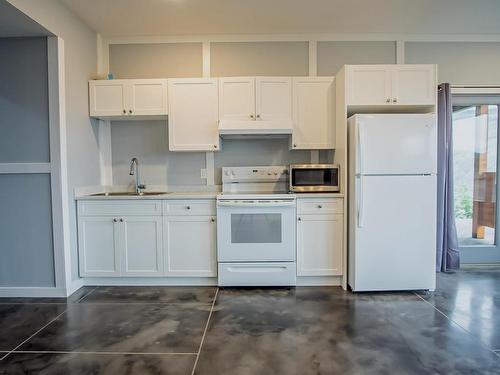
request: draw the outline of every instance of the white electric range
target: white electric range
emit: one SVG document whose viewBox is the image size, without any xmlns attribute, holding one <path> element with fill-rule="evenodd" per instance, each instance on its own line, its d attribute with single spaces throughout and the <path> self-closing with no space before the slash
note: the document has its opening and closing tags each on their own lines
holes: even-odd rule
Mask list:
<svg viewBox="0 0 500 375">
<path fill-rule="evenodd" d="M 218 264 L 218 285 L 223 286 L 288 286 L 296 284 L 295 239 L 296 200 L 294 194 L 288 194 L 288 169 L 283 166 L 266 166 L 262 167 L 222 167 L 223 193 L 217 196 L 217 242 Z"/>
</svg>

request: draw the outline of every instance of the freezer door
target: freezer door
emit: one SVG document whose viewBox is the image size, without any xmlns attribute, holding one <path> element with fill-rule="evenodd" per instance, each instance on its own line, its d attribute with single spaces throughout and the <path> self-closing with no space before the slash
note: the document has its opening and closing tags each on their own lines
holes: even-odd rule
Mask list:
<svg viewBox="0 0 500 375">
<path fill-rule="evenodd" d="M 356 190 L 354 204 L 350 213 L 352 217 L 349 241 L 349 283 L 352 289 L 357 291 L 435 289 L 436 231 L 436 176 L 360 176 L 355 179 Z"/>
<path fill-rule="evenodd" d="M 436 173 L 437 150 L 436 146 L 437 138 L 437 130 L 436 117 L 432 115 L 412 114 L 390 115 L 358 115 L 354 117 L 349 126 L 354 126 L 354 133 L 351 128 L 350 135 L 355 137 L 354 147 L 356 148 L 356 174 L 432 174 Z"/>
</svg>

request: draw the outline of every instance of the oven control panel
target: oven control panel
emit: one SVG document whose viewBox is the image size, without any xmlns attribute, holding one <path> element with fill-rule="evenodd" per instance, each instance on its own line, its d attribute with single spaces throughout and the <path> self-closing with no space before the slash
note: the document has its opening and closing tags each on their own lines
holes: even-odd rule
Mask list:
<svg viewBox="0 0 500 375">
<path fill-rule="evenodd" d="M 283 166 L 264 166 L 260 167 L 222 167 L 222 182 L 275 182 L 286 181 L 288 176 L 288 168 Z"/>
</svg>

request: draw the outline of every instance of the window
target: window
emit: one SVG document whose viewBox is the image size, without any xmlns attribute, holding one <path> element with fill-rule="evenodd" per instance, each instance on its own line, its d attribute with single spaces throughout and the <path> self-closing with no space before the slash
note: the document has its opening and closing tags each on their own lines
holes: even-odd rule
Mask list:
<svg viewBox="0 0 500 375">
<path fill-rule="evenodd" d="M 496 246 L 496 207 L 497 185 L 497 156 L 500 97 L 473 95 L 453 95 L 453 114 L 452 118 L 453 134 L 454 190 L 455 215 L 460 247 L 489 246 Z"/>
</svg>

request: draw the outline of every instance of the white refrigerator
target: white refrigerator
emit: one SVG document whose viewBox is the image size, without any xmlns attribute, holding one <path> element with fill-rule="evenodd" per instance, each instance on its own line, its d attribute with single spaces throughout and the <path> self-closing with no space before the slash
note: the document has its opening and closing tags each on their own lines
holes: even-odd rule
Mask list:
<svg viewBox="0 0 500 375">
<path fill-rule="evenodd" d="M 436 215 L 437 125 L 436 116 L 432 114 L 368 114 L 350 116 L 348 123 L 349 149 L 349 226 L 348 249 L 348 283 L 353 291 L 377 291 L 435 289 L 436 229 Z"/>
</svg>

